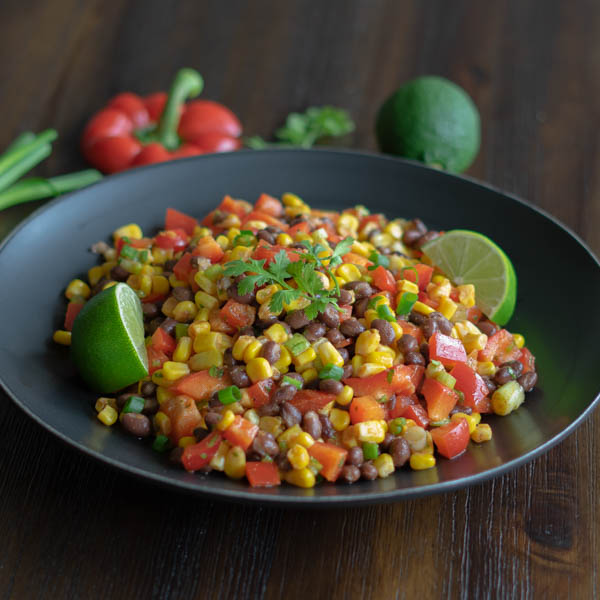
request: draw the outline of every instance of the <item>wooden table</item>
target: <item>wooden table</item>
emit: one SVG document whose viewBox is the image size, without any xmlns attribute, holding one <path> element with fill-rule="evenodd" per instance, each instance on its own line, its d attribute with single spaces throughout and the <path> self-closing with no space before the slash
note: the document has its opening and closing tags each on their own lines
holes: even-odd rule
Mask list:
<svg viewBox="0 0 600 600">
<path fill-rule="evenodd" d="M 47 176 L 83 167 L 77 141 L 86 118 L 119 90 L 145 93 L 166 87 L 173 73 L 184 64 L 198 68 L 206 78 L 205 96 L 225 102 L 240 116 L 247 132 L 269 135 L 290 111 L 327 103 L 348 108 L 358 124 L 349 145 L 374 150 L 373 120 L 378 106 L 398 84 L 418 74 L 435 73 L 454 79 L 470 93 L 480 109 L 483 126 L 482 150 L 469 173 L 528 199 L 564 221 L 600 253 L 600 43 L 600 3 L 589 1 L 480 1 L 316 0 L 200 2 L 35 0 L 27 3 L 5 0 L 0 5 L 0 148 L 23 130 L 54 126 L 62 133 L 55 152 L 39 171 Z M 598 473 L 600 414 L 596 414 L 564 442 L 532 463 L 486 484 L 445 495 L 370 508 L 292 512 L 215 503 L 151 487 L 78 454 L 35 425 L 3 395 L 0 411 L 0 597 L 5 598 L 351 598 L 558 597 L 589 598 L 599 593 Z M 18 207 L 0 215 L 3 234 L 29 210 Z"/>
</svg>

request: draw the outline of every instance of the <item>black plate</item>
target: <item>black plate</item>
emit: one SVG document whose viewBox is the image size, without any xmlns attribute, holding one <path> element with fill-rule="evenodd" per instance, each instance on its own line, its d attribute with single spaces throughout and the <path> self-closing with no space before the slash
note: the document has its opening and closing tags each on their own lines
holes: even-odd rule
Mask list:
<svg viewBox="0 0 600 600">
<path fill-rule="evenodd" d="M 201 494 L 233 500 L 275 504 L 333 505 L 384 502 L 450 490 L 483 481 L 529 461 L 569 434 L 594 409 L 600 388 L 596 338 L 600 328 L 600 313 L 589 308 L 600 305 L 600 265 L 584 244 L 555 220 L 522 201 L 485 185 L 402 160 L 353 152 L 282 150 L 212 155 L 149 167 L 110 177 L 86 190 L 58 199 L 36 212 L 5 240 L 0 252 L 0 270 L 4 281 L 0 294 L 4 342 L 0 350 L 0 374 L 2 386 L 20 407 L 37 422 L 75 448 L 116 467 L 155 482 Z M 420 217 L 434 229 L 464 228 L 480 231 L 495 240 L 513 260 L 519 283 L 517 309 L 509 328 L 524 335 L 537 360 L 540 384 L 516 413 L 504 418 L 492 417 L 493 441 L 480 445 L 471 444 L 466 454 L 452 461 L 439 458 L 437 468 L 420 472 L 404 470 L 386 479 L 349 486 L 325 484 L 308 491 L 286 485 L 273 489 L 253 489 L 216 473 L 207 477 L 187 473 L 172 466 L 142 443 L 97 422 L 92 407 L 94 396 L 80 384 L 68 360 L 68 351 L 51 343 L 52 331 L 61 326 L 65 308 L 64 288 L 74 275 L 84 275 L 97 259 L 87 251 L 92 242 L 107 239 L 118 226 L 135 221 L 150 234 L 163 224 L 165 207 L 170 206 L 201 217 L 226 194 L 254 201 L 262 191 L 277 195 L 293 190 L 315 208 L 339 209 L 360 203 L 391 217 Z M 574 293 L 574 285 L 583 285 L 586 293 Z M 585 315 L 585 328 L 581 318 L 574 321 L 568 315 Z"/>
</svg>

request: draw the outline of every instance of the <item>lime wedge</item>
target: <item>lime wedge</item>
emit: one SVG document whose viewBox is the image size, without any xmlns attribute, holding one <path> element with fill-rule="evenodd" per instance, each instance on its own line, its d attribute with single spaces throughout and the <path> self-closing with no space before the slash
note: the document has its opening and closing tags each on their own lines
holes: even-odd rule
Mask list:
<svg viewBox="0 0 600 600">
<path fill-rule="evenodd" d="M 99 392 L 110 393 L 129 385 L 148 375 L 147 353 L 145 349 L 143 315 L 140 300 L 132 289 L 124 283 L 119 283 L 102 291 L 87 302 L 74 321 L 72 333 L 71 356 L 82 377 L 90 387 Z"/>
<path fill-rule="evenodd" d="M 421 249 L 442 272 L 456 285 L 474 284 L 476 293 L 476 304 L 487 317 L 501 326 L 505 325 L 512 316 L 516 301 L 517 284 L 515 271 L 510 260 L 500 247 L 484 235 L 469 230 L 452 230 L 424 245 Z"/>
</svg>

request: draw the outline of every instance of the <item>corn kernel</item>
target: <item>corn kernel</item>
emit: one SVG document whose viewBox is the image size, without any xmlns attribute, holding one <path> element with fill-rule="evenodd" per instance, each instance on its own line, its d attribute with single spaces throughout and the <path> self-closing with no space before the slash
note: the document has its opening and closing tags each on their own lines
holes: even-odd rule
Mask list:
<svg viewBox="0 0 600 600">
<path fill-rule="evenodd" d="M 71 335 L 72 337 L 71 331 L 60 330 L 56 330 L 53 334 L 53 341 L 61 345 L 70 346 L 71 344 Z"/>
<path fill-rule="evenodd" d="M 216 424 L 217 430 L 224 431 L 229 428 L 235 419 L 235 414 L 229 409 L 222 414 L 221 420 Z"/>
<path fill-rule="evenodd" d="M 417 285 L 413 282 L 409 280 L 404 279 L 397 282 L 397 288 L 399 292 L 406 292 L 413 293 L 418 295 L 419 289 Z"/>
<path fill-rule="evenodd" d="M 440 300 L 438 311 L 447 319 L 451 319 L 456 312 L 457 308 L 457 304 L 452 300 L 448 297 L 445 297 Z"/>
<path fill-rule="evenodd" d="M 209 466 L 214 470 L 222 472 L 224 471 L 226 458 L 228 452 L 231 446 L 227 442 L 223 441 L 220 444 L 218 449 L 216 453 L 210 461 Z"/>
<path fill-rule="evenodd" d="M 506 383 L 501 386 L 493 393 L 491 402 L 494 413 L 503 416 L 507 415 L 518 408 L 523 402 L 525 398 L 524 390 L 518 382 L 514 380 Z"/>
<path fill-rule="evenodd" d="M 296 424 L 287 429 L 280 435 L 276 438 L 281 447 L 286 448 L 290 447 L 296 443 L 296 439 L 302 431 L 300 425 Z"/>
<path fill-rule="evenodd" d="M 362 332 L 356 340 L 355 352 L 360 355 L 365 356 L 376 350 L 381 341 L 380 335 L 378 329 L 373 329 Z"/>
<path fill-rule="evenodd" d="M 115 398 L 99 397 L 95 404 L 95 409 L 97 413 L 100 413 L 106 406 L 110 406 L 117 411 L 117 404 Z"/>
<path fill-rule="evenodd" d="M 95 286 L 100 280 L 104 274 L 104 270 L 102 266 L 99 265 L 92 267 L 88 270 L 87 277 L 88 275 L 88 280 L 91 286 Z"/>
<path fill-rule="evenodd" d="M 159 406 L 163 404 L 167 400 L 174 397 L 174 393 L 166 387 L 158 387 L 156 390 L 156 395 Z"/>
<path fill-rule="evenodd" d="M 195 354 L 190 357 L 188 363 L 191 370 L 196 371 L 200 371 L 209 369 L 213 366 L 220 368 L 223 366 L 223 353 L 216 349 L 212 349 L 207 351 L 203 351 Z"/>
<path fill-rule="evenodd" d="M 364 361 L 363 357 L 359 355 L 356 355 L 352 357 L 351 362 L 353 369 L 353 373 L 356 377 Z"/>
<path fill-rule="evenodd" d="M 163 435 L 170 435 L 172 427 L 170 419 L 166 413 L 160 411 L 155 414 L 154 419 L 154 425 L 156 430 Z"/>
<path fill-rule="evenodd" d="M 475 429 L 471 434 L 471 440 L 476 443 L 481 443 L 492 439 L 492 431 L 490 425 L 486 423 L 477 425 Z"/>
<path fill-rule="evenodd" d="M 385 429 L 380 421 L 371 420 L 369 421 L 365 421 L 354 425 L 354 430 L 359 441 L 364 442 L 372 442 L 379 443 L 383 442 L 386 433 Z"/>
<path fill-rule="evenodd" d="M 188 446 L 196 444 L 197 442 L 196 438 L 193 436 L 184 436 L 179 439 L 178 443 L 178 447 L 183 448 L 187 447 Z"/>
<path fill-rule="evenodd" d="M 344 237 L 349 236 L 355 237 L 359 224 L 358 218 L 351 214 L 347 213 L 343 213 L 339 218 L 337 224 L 337 230 L 339 234 Z"/>
<path fill-rule="evenodd" d="M 247 345 L 244 351 L 243 356 L 243 360 L 247 363 L 259 356 L 262 349 L 262 344 L 258 339 L 254 339 Z"/>
<path fill-rule="evenodd" d="M 352 400 L 354 395 L 354 391 L 352 387 L 345 385 L 340 393 L 336 396 L 336 403 L 342 406 L 346 406 L 350 404 Z"/>
<path fill-rule="evenodd" d="M 366 362 L 358 368 L 357 376 L 361 378 L 368 377 L 378 374 L 386 370 L 387 367 L 381 364 Z"/>
<path fill-rule="evenodd" d="M 464 346 L 467 353 L 469 354 L 472 352 L 482 350 L 486 346 L 488 338 L 485 334 L 482 333 L 478 334 L 468 333 L 462 340 Z"/>
<path fill-rule="evenodd" d="M 244 450 L 238 446 L 234 446 L 228 450 L 225 460 L 224 467 L 224 472 L 229 478 L 236 479 L 240 479 L 245 476 L 246 458 Z"/>
<path fill-rule="evenodd" d="M 107 404 L 97 415 L 97 417 L 104 425 L 108 426 L 112 426 L 117 420 L 118 416 L 118 412 L 114 408 Z"/>
<path fill-rule="evenodd" d="M 356 265 L 347 263 L 341 265 L 337 267 L 336 271 L 336 275 L 343 277 L 347 282 L 351 282 L 360 280 L 362 275 L 360 271 Z"/>
<path fill-rule="evenodd" d="M 178 303 L 177 299 L 175 297 L 171 296 L 164 302 L 161 308 L 161 312 L 168 317 L 172 317 L 173 313 L 173 310 Z"/>
<path fill-rule="evenodd" d="M 351 425 L 345 429 L 341 434 L 341 442 L 343 446 L 349 449 L 358 446 L 359 443 L 356 434 L 355 426 Z"/>
<path fill-rule="evenodd" d="M 279 323 L 275 323 L 268 328 L 264 331 L 264 335 L 270 340 L 279 344 L 283 344 L 289 337 L 289 336 L 285 328 Z"/>
<path fill-rule="evenodd" d="M 201 290 L 196 292 L 194 301 L 198 308 L 204 308 L 213 309 L 217 307 L 219 303 L 218 299 L 212 296 Z"/>
<path fill-rule="evenodd" d="M 470 435 L 474 431 L 477 426 L 477 420 L 471 415 L 467 415 L 466 413 L 458 412 L 451 415 L 451 422 L 457 422 L 461 419 L 465 419 L 468 425 Z"/>
<path fill-rule="evenodd" d="M 259 304 L 262 304 L 270 300 L 271 298 L 276 292 L 281 290 L 280 286 L 276 284 L 271 284 L 257 291 L 256 295 L 256 299 Z"/>
<path fill-rule="evenodd" d="M 152 278 L 152 292 L 156 294 L 165 295 L 169 293 L 170 287 L 169 282 L 167 278 L 161 275 L 153 275 Z"/>
<path fill-rule="evenodd" d="M 283 346 L 281 346 L 281 352 L 279 360 L 276 361 L 273 366 L 278 369 L 281 373 L 288 372 L 288 366 L 292 363 L 292 358 L 290 352 Z"/>
<path fill-rule="evenodd" d="M 239 228 L 235 227 L 231 227 L 228 231 L 227 233 L 227 237 L 229 241 L 233 241 L 241 232 Z"/>
<path fill-rule="evenodd" d="M 90 296 L 91 292 L 90 288 L 87 283 L 79 279 L 73 279 L 68 285 L 65 292 L 66 299 L 71 299 L 75 296 L 80 296 L 87 300 Z"/>
<path fill-rule="evenodd" d="M 192 349 L 192 341 L 190 337 L 186 336 L 182 336 L 177 343 L 177 345 L 173 353 L 173 360 L 176 362 L 184 363 L 188 361 L 190 357 Z"/>
<path fill-rule="evenodd" d="M 191 339 L 195 341 L 196 337 L 206 334 L 210 332 L 210 324 L 207 322 L 201 322 L 196 320 L 188 326 L 188 335 Z"/>
<path fill-rule="evenodd" d="M 387 352 L 376 351 L 368 354 L 365 357 L 366 364 L 370 363 L 380 365 L 384 367 L 390 368 L 392 367 L 395 356 Z"/>
<path fill-rule="evenodd" d="M 334 408 L 329 412 L 329 418 L 335 430 L 339 432 L 345 430 L 349 426 L 350 422 L 350 416 L 348 411 L 338 409 Z"/>
<path fill-rule="evenodd" d="M 220 247 L 224 250 L 225 250 L 229 247 L 230 243 L 229 238 L 226 236 L 221 234 L 217 236 L 215 240 Z"/>
<path fill-rule="evenodd" d="M 293 469 L 283 474 L 285 481 L 289 483 L 298 487 L 305 488 L 310 488 L 314 487 L 316 481 L 314 473 L 308 468 L 301 469 Z"/>
<path fill-rule="evenodd" d="M 189 374 L 190 370 L 187 364 L 182 362 L 166 361 L 162 366 L 162 371 L 165 378 L 170 381 L 173 381 L 185 375 Z"/>
<path fill-rule="evenodd" d="M 413 453 L 410 457 L 410 467 L 414 470 L 424 470 L 429 469 L 435 466 L 436 462 L 435 458 L 432 454 L 418 453 Z"/>
<path fill-rule="evenodd" d="M 308 364 L 315 360 L 316 356 L 316 353 L 313 347 L 309 347 L 297 356 L 293 357 L 293 361 L 296 367 L 301 367 Z"/>
<path fill-rule="evenodd" d="M 303 371 L 301 374 L 305 383 L 309 383 L 314 380 L 318 378 L 318 373 L 316 369 L 312 367 Z"/>
<path fill-rule="evenodd" d="M 457 286 L 458 296 L 460 303 L 467 307 L 472 307 L 475 303 L 475 289 L 473 284 L 466 284 Z"/>
<path fill-rule="evenodd" d="M 513 334 L 513 338 L 516 345 L 519 349 L 523 348 L 525 345 L 525 339 L 523 335 L 518 333 L 514 333 L 516 334 Z"/>
<path fill-rule="evenodd" d="M 318 355 L 323 365 L 332 364 L 339 367 L 343 367 L 344 363 L 344 360 L 342 356 L 329 340 L 319 343 L 318 350 Z"/>
<path fill-rule="evenodd" d="M 154 263 L 162 265 L 168 260 L 172 258 L 173 254 L 173 249 L 165 249 L 158 247 L 154 247 L 152 251 L 153 259 Z"/>
<path fill-rule="evenodd" d="M 240 361 L 243 360 L 244 353 L 246 349 L 250 344 L 256 340 L 255 336 L 241 335 L 236 341 L 233 346 L 232 351 L 233 356 L 235 359 Z"/>
<path fill-rule="evenodd" d="M 191 301 L 181 301 L 174 307 L 172 317 L 179 322 L 185 323 L 193 320 L 197 313 L 197 306 Z"/>
<path fill-rule="evenodd" d="M 291 207 L 296 207 L 301 206 L 304 204 L 303 200 L 296 195 L 292 193 L 286 193 L 282 195 L 281 200 L 284 206 Z"/>
<path fill-rule="evenodd" d="M 205 322 L 208 320 L 210 311 L 208 308 L 204 307 L 200 308 L 199 307 L 196 317 L 194 318 L 194 322 Z M 210 324 L 209 327 L 210 329 Z"/>
<path fill-rule="evenodd" d="M 300 445 L 308 449 L 315 443 L 314 438 L 308 433 L 303 431 L 297 435 L 295 439 L 295 443 Z"/>
<path fill-rule="evenodd" d="M 256 410 L 252 408 L 253 409 L 246 410 L 243 414 L 244 418 L 249 421 L 253 424 L 255 425 L 259 425 L 260 419 L 260 418 Z"/>
<path fill-rule="evenodd" d="M 395 470 L 394 463 L 391 455 L 386 453 L 381 453 L 373 462 L 373 464 L 377 470 L 379 478 L 385 478 L 392 474 Z"/>
<path fill-rule="evenodd" d="M 285 233 L 280 233 L 277 237 L 276 241 L 278 245 L 285 247 L 289 247 L 293 244 L 293 240 L 291 236 Z"/>
<path fill-rule="evenodd" d="M 447 280 L 444 282 L 439 284 L 433 283 L 429 283 L 426 289 L 427 293 L 430 298 L 439 302 L 444 298 L 448 298 L 452 290 L 452 284 Z"/>
<path fill-rule="evenodd" d="M 287 453 L 287 457 L 289 461 L 294 469 L 303 469 L 307 467 L 310 461 L 310 457 L 306 448 L 299 444 L 294 444 Z"/>
<path fill-rule="evenodd" d="M 113 237 L 115 241 L 120 238 L 126 237 L 132 239 L 142 239 L 143 235 L 142 231 L 139 225 L 131 223 L 120 227 L 113 232 Z"/>
<path fill-rule="evenodd" d="M 247 364 L 246 370 L 248 375 L 253 383 L 272 377 L 273 373 L 272 368 L 268 361 L 261 357 L 257 357 L 251 359 Z"/>
<path fill-rule="evenodd" d="M 247 260 L 250 256 L 252 254 L 253 248 L 244 246 L 237 246 L 230 251 L 229 260 Z M 257 229 L 263 229 L 266 227 L 266 223 L 263 227 L 257 227 Z M 246 223 L 250 227 L 252 227 L 251 222 Z"/>
<path fill-rule="evenodd" d="M 280 436 L 283 431 L 283 421 L 281 417 L 267 416 L 261 416 L 259 423 L 259 428 L 262 430 L 272 434 L 276 438 Z"/>
<path fill-rule="evenodd" d="M 217 287 L 215 283 L 203 274 L 205 273 L 198 271 L 194 276 L 194 280 L 201 290 L 212 296 L 216 295 L 217 291 Z"/>
<path fill-rule="evenodd" d="M 428 315 L 435 311 L 435 309 L 428 305 L 420 301 L 417 301 L 413 306 L 414 311 L 424 315 Z"/>
</svg>

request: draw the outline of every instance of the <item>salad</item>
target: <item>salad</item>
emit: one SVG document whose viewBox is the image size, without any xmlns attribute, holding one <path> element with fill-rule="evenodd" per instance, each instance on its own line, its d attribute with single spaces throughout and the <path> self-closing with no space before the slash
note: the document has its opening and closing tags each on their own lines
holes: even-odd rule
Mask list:
<svg viewBox="0 0 600 600">
<path fill-rule="evenodd" d="M 502 328 L 514 306 L 514 292 L 497 311 L 476 287 L 454 273 L 450 280 L 450 261 L 432 259 L 457 237 L 501 253 L 501 266 L 510 262 L 490 240 L 472 232 L 440 232 L 428 230 L 421 220 L 389 219 L 360 206 L 339 212 L 316 210 L 290 192 L 279 199 L 263 193 L 254 204 L 228 196 L 201 221 L 169 207 L 164 229 L 147 238 L 137 224 L 124 225 L 113 233 L 114 245 L 100 242 L 91 247 L 104 261 L 88 270 L 87 282 L 75 278 L 66 289 L 68 304 L 64 328 L 53 335 L 56 342 L 72 346 L 72 355 L 85 380 L 104 394 L 95 401 L 96 417 L 108 427 L 117 423 L 131 435 L 150 440 L 153 449 L 189 472 L 220 471 L 232 479 L 245 479 L 253 487 L 289 484 L 309 489 L 322 481 L 351 483 L 388 477 L 399 468 L 423 470 L 464 453 L 469 443 L 483 443 L 493 438 L 490 425 L 481 421 L 488 413 L 506 415 L 517 409 L 537 383 L 534 358 L 521 335 Z M 122 317 L 124 337 L 101 346 L 98 324 L 105 325 Z M 517 283 L 507 277 L 507 290 Z M 138 347 L 133 331 L 139 325 Z"/>
</svg>

